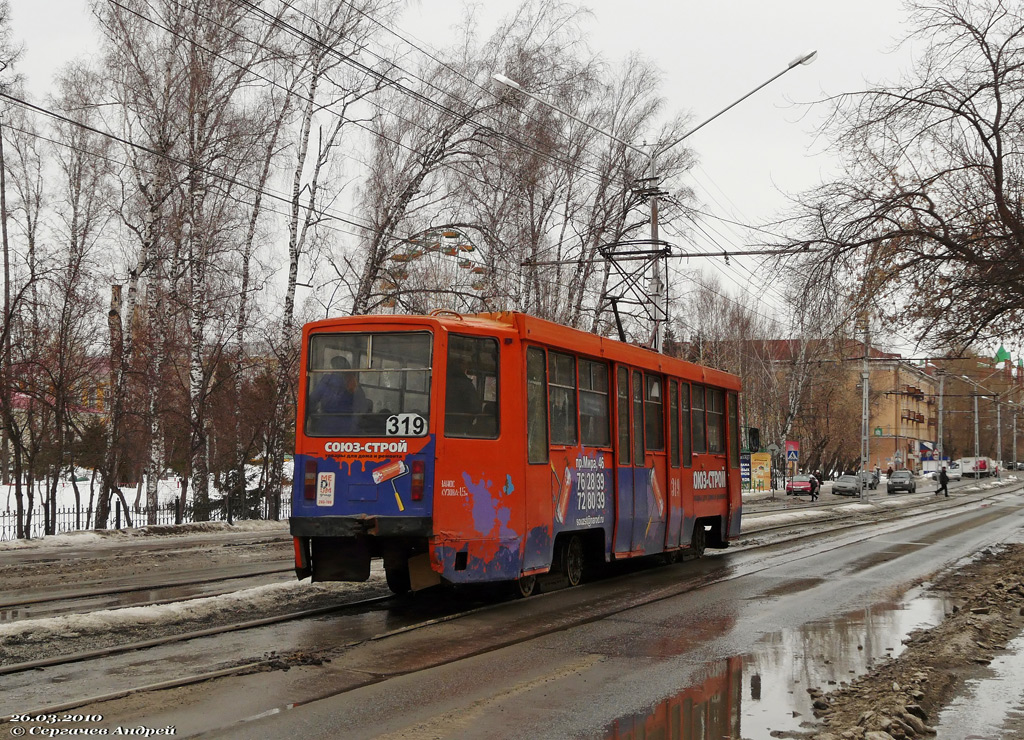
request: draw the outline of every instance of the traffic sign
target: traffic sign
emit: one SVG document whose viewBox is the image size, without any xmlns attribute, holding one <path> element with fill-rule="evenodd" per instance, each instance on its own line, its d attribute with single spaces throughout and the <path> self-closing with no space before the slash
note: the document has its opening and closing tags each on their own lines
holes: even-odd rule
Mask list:
<svg viewBox="0 0 1024 740">
<path fill-rule="evenodd" d="M 779 452 L 781 448 L 777 444 L 772 443 L 766 448 L 769 453 L 774 456 Z"/>
<path fill-rule="evenodd" d="M 786 453 L 786 461 L 799 461 L 799 442 L 787 440 L 785 443 Z"/>
</svg>

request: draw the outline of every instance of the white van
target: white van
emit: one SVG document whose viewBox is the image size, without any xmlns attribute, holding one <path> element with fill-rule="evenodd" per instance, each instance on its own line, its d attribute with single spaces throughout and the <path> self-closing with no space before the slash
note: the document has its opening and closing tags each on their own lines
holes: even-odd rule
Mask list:
<svg viewBox="0 0 1024 740">
<path fill-rule="evenodd" d="M 938 471 L 942 465 L 945 465 L 949 479 L 952 480 L 962 480 L 962 469 L 957 461 L 952 461 L 939 464 L 938 462 L 926 461 L 923 465 L 924 472 L 923 473 L 924 477 L 936 481 L 938 480 Z"/>
</svg>

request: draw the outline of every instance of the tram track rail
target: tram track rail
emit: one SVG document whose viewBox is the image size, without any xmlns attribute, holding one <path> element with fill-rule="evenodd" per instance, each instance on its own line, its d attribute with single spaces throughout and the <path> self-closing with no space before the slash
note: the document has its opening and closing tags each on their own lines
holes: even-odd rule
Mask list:
<svg viewBox="0 0 1024 740">
<path fill-rule="evenodd" d="M 804 528 L 812 524 L 833 523 L 837 524 L 828 531 L 833 532 L 890 521 L 909 514 L 916 515 L 927 509 L 933 509 L 936 502 L 931 494 L 906 506 L 879 511 L 869 520 L 860 519 L 843 524 L 843 519 L 857 517 L 858 512 L 851 512 L 847 514 L 826 514 L 820 518 L 806 518 L 765 526 L 761 526 L 741 532 L 740 541 L 766 533 Z M 967 492 L 954 498 L 950 502 L 943 501 L 942 510 L 965 507 L 984 500 L 1019 491 L 1024 490 L 1024 482 L 1014 481 L 1002 487 L 981 492 Z M 769 509 L 757 512 L 758 516 L 745 515 L 744 522 L 750 522 L 777 515 L 805 511 L 811 512 L 811 509 L 796 509 L 774 510 Z M 832 502 L 826 502 L 823 506 L 833 507 L 858 503 L 857 499 Z M 799 533 L 794 537 L 786 540 L 819 536 L 820 532 Z M 821 510 L 822 505 L 814 507 Z"/>
<path fill-rule="evenodd" d="M 0 665 L 0 675 L 9 675 L 44 668 L 83 662 L 194 639 L 256 628 L 269 625 L 315 617 L 349 610 L 358 612 L 392 602 L 397 598 L 393 595 L 385 595 L 356 601 L 295 611 L 284 614 L 264 617 L 179 633 L 70 654 L 54 656 L 7 665 Z M 258 661 L 252 665 L 262 665 L 269 661 Z M 233 672 L 241 671 L 241 666 Z"/>
<path fill-rule="evenodd" d="M 240 580 L 294 571 L 293 565 L 261 569 L 238 574 L 224 575 L 212 575 L 207 577 L 186 579 L 152 584 L 133 584 L 115 587 L 100 587 L 56 592 L 39 596 L 0 600 L 0 610 L 29 607 L 58 602 L 90 599 L 136 592 L 165 590 L 235 580 Z M 179 601 L 184 599 L 164 599 L 133 603 L 129 606 L 142 606 Z M 199 598 L 210 594 L 201 594 L 191 598 Z"/>
</svg>

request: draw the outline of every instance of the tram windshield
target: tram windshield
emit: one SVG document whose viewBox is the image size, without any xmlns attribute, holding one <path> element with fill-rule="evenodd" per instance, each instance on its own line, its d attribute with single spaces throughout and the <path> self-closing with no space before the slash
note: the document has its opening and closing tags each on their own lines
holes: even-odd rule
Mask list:
<svg viewBox="0 0 1024 740">
<path fill-rule="evenodd" d="M 432 335 L 427 332 L 317 334 L 312 337 L 308 353 L 306 409 L 304 427 L 306 434 L 313 436 L 424 436 L 429 429 Z"/>
</svg>

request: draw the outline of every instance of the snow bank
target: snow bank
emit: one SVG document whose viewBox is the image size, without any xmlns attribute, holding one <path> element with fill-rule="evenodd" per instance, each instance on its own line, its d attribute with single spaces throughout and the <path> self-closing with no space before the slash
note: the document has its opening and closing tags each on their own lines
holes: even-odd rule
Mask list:
<svg viewBox="0 0 1024 740">
<path fill-rule="evenodd" d="M 0 541 L 0 551 L 33 548 L 79 546 L 132 540 L 147 537 L 158 537 L 179 536 L 199 533 L 244 532 L 288 533 L 288 521 L 258 520 L 241 520 L 231 524 L 224 522 L 203 522 L 175 525 L 151 525 L 130 529 L 114 530 L 82 531 L 23 540 Z"/>
<path fill-rule="evenodd" d="M 26 540 L 20 540 L 0 541 L 0 551 L 34 548 L 45 546 L 60 547 L 77 546 L 100 543 L 111 540 L 111 535 L 105 532 L 83 531 Z"/>
<path fill-rule="evenodd" d="M 366 584 L 311 584 L 307 581 L 295 581 L 250 588 L 228 594 L 165 604 L 96 611 L 88 614 L 67 615 L 0 624 L 0 643 L 35 643 L 129 630 L 150 629 L 154 627 L 196 621 L 212 623 L 219 619 L 230 618 L 239 613 L 248 614 L 252 612 L 264 615 L 281 612 L 281 605 L 311 596 L 324 595 L 328 596 Z M 369 583 L 383 579 L 383 572 L 372 574 Z M 296 604 L 295 610 L 303 608 Z"/>
</svg>

